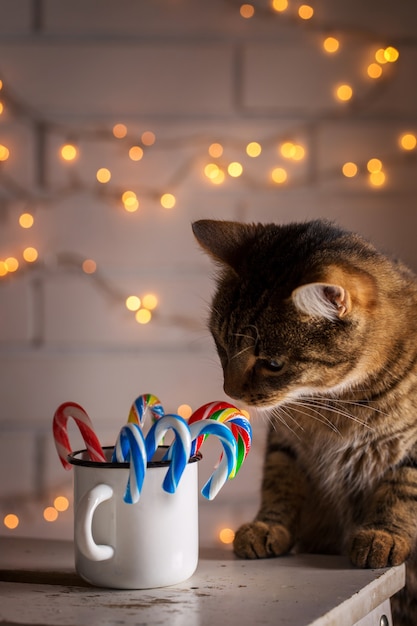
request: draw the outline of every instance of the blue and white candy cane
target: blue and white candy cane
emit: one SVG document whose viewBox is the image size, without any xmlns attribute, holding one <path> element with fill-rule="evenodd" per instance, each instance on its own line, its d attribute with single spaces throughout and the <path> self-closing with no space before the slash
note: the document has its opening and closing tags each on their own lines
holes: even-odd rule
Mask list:
<svg viewBox="0 0 417 626">
<path fill-rule="evenodd" d="M 176 489 L 190 457 L 191 445 L 191 437 L 190 430 L 186 421 L 178 415 L 170 414 L 163 416 L 153 424 L 146 437 L 145 442 L 148 461 L 151 461 L 159 444 L 168 430 L 173 430 L 175 435 L 175 439 L 170 448 L 170 464 L 162 485 L 164 490 L 169 493 L 175 493 Z"/>
<path fill-rule="evenodd" d="M 237 458 L 237 443 L 230 429 L 224 423 L 218 422 L 209 419 L 195 422 L 189 425 L 192 440 L 204 435 L 214 435 L 219 439 L 223 447 L 223 454 L 218 466 L 203 487 L 201 491 L 202 495 L 209 500 L 213 500 L 219 491 L 228 479 L 234 475 Z"/>
<path fill-rule="evenodd" d="M 147 457 L 144 437 L 141 429 L 137 423 L 127 423 L 120 431 L 113 451 L 112 462 L 130 462 L 129 476 L 123 500 L 129 504 L 133 504 L 139 501 L 140 496 L 146 472 L 147 462 Z"/>
</svg>

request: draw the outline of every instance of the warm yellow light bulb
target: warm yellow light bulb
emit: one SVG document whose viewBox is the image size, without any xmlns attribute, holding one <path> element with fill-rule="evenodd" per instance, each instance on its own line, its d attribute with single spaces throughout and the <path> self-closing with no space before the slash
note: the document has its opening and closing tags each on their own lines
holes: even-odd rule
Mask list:
<svg viewBox="0 0 417 626">
<path fill-rule="evenodd" d="M 401 148 L 408 151 L 409 150 L 413 150 L 416 148 L 417 142 L 417 138 L 415 134 L 411 133 L 405 133 L 400 137 L 399 141 Z"/>
<path fill-rule="evenodd" d="M 382 73 L 382 68 L 380 64 L 376 63 L 372 63 L 368 65 L 367 69 L 367 73 L 370 78 L 375 79 L 381 77 Z"/>
<path fill-rule="evenodd" d="M 281 184 L 285 183 L 288 177 L 287 171 L 283 168 L 279 167 L 272 169 L 271 176 L 272 180 L 277 184 Z"/>
<path fill-rule="evenodd" d="M 228 166 L 227 170 L 229 175 L 232 177 L 236 178 L 241 176 L 243 172 L 243 168 L 241 164 L 238 162 L 231 162 Z"/>
<path fill-rule="evenodd" d="M 124 209 L 128 212 L 134 212 L 138 210 L 139 206 L 139 202 L 138 200 L 135 192 L 128 190 L 122 194 L 122 200 L 124 207 Z"/>
<path fill-rule="evenodd" d="M 68 162 L 73 161 L 77 158 L 78 154 L 78 151 L 75 145 L 69 143 L 62 146 L 61 146 L 60 150 L 60 154 L 63 160 Z"/>
<path fill-rule="evenodd" d="M 85 259 L 82 264 L 82 270 L 87 274 L 92 274 L 96 272 L 97 268 L 96 262 L 92 259 Z"/>
<path fill-rule="evenodd" d="M 295 145 L 294 143 L 290 141 L 286 141 L 280 145 L 279 150 L 281 154 L 284 158 L 290 159 L 294 157 L 293 156 L 295 152 Z"/>
<path fill-rule="evenodd" d="M 335 95 L 337 99 L 344 102 L 348 101 L 352 98 L 353 94 L 353 91 L 351 86 L 347 84 L 342 84 L 337 87 L 335 91 Z"/>
<path fill-rule="evenodd" d="M 0 261 L 0 277 L 3 277 L 7 275 L 8 273 L 8 269 L 6 264 L 4 261 Z"/>
<path fill-rule="evenodd" d="M 219 143 L 214 142 L 216 143 L 213 143 L 209 146 L 208 151 L 209 155 L 214 158 L 218 158 L 222 155 L 224 150 L 223 146 Z"/>
<path fill-rule="evenodd" d="M 4 111 L 4 105 L 2 101 L 0 101 L 0 115 L 2 115 Z"/>
<path fill-rule="evenodd" d="M 10 152 L 8 148 L 4 145 L 0 144 L 0 161 L 5 161 L 9 158 L 10 154 Z"/>
<path fill-rule="evenodd" d="M 250 157 L 254 158 L 260 155 L 262 150 L 262 149 L 261 145 L 257 142 L 250 142 L 246 147 L 246 152 Z"/>
<path fill-rule="evenodd" d="M 3 523 L 5 527 L 11 530 L 16 529 L 19 524 L 19 518 L 17 515 L 13 514 L 10 513 L 5 516 L 3 520 Z"/>
<path fill-rule="evenodd" d="M 223 170 L 219 169 L 217 174 L 215 177 L 211 178 L 210 179 L 211 182 L 216 185 L 219 185 L 223 183 L 225 179 L 225 173 Z"/>
<path fill-rule="evenodd" d="M 136 321 L 140 324 L 146 324 L 150 322 L 152 317 L 152 313 L 147 309 L 139 309 L 136 314 L 135 317 Z"/>
<path fill-rule="evenodd" d="M 23 251 L 22 255 L 25 261 L 29 263 L 35 262 L 38 258 L 38 252 L 36 248 L 32 247 L 28 247 L 23 250 Z"/>
<path fill-rule="evenodd" d="M 4 81 L 0 80 L 0 92 L 2 90 L 3 86 L 3 82 Z"/>
<path fill-rule="evenodd" d="M 298 14 L 301 19 L 308 20 L 312 18 L 314 14 L 314 8 L 309 5 L 304 4 L 300 6 L 298 10 Z"/>
<path fill-rule="evenodd" d="M 288 7 L 288 0 L 273 0 L 271 5 L 273 10 L 277 12 L 284 12 Z"/>
<path fill-rule="evenodd" d="M 358 169 L 357 165 L 353 162 L 346 162 L 342 167 L 342 172 L 345 177 L 350 178 L 351 178 L 357 175 Z"/>
<path fill-rule="evenodd" d="M 127 126 L 121 123 L 116 123 L 113 127 L 112 131 L 115 138 L 121 139 L 127 136 Z"/>
<path fill-rule="evenodd" d="M 142 159 L 144 153 L 143 149 L 139 146 L 132 146 L 129 150 L 129 158 L 134 161 L 138 161 Z"/>
<path fill-rule="evenodd" d="M 111 173 L 109 169 L 105 168 L 99 168 L 101 169 L 97 170 L 96 177 L 97 181 L 104 184 L 110 181 L 111 177 Z"/>
<path fill-rule="evenodd" d="M 158 299 L 156 295 L 151 293 L 149 293 L 144 295 L 142 299 L 142 303 L 143 307 L 149 310 L 153 310 L 157 307 L 158 303 Z"/>
<path fill-rule="evenodd" d="M 138 296 L 134 295 L 133 295 L 126 297 L 125 304 L 127 309 L 131 311 L 136 311 L 140 308 L 141 304 L 141 300 Z"/>
<path fill-rule="evenodd" d="M 23 228 L 28 229 L 32 227 L 34 223 L 34 218 L 32 214 L 28 213 L 22 213 L 19 217 L 19 225 Z"/>
<path fill-rule="evenodd" d="M 252 18 L 255 12 L 253 5 L 249 4 L 242 4 L 240 8 L 240 14 L 243 18 L 247 19 Z"/>
<path fill-rule="evenodd" d="M 338 51 L 340 46 L 340 43 L 338 39 L 332 36 L 329 36 L 324 39 L 323 44 L 323 48 L 327 53 L 332 54 Z"/>
<path fill-rule="evenodd" d="M 174 207 L 176 203 L 176 199 L 174 195 L 170 193 L 166 193 L 161 196 L 160 201 L 162 207 L 168 209 L 170 209 Z"/>
</svg>

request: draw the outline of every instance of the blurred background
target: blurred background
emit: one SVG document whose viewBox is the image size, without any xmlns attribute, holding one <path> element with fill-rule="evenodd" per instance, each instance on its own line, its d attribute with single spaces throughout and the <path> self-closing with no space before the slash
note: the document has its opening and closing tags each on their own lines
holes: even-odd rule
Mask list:
<svg viewBox="0 0 417 626">
<path fill-rule="evenodd" d="M 158 395 L 167 412 L 186 414 L 208 401 L 224 399 L 221 370 L 206 325 L 214 269 L 192 238 L 191 221 L 204 217 L 250 221 L 285 222 L 325 217 L 360 232 L 417 269 L 416 229 L 417 225 L 417 3 L 413 0 L 306 0 L 255 0 L 247 4 L 230 0 L 0 0 L 0 535 L 72 538 L 72 475 L 60 466 L 51 431 L 53 412 L 64 401 L 79 402 L 89 414 L 103 444 L 112 445 L 135 397 L 146 392 Z M 221 529 L 236 527 L 256 514 L 266 425 L 253 419 L 253 449 L 237 477 L 227 483 L 212 503 L 200 498 L 201 545 L 221 545 Z M 200 468 L 200 481 L 206 481 L 220 450 L 208 444 Z M 84 447 L 76 426 L 68 423 L 73 450 Z"/>
</svg>

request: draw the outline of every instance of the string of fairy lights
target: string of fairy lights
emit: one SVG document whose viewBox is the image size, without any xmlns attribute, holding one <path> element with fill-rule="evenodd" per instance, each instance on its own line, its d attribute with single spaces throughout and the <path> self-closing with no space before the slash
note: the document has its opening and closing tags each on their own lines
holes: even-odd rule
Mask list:
<svg viewBox="0 0 417 626">
<path fill-rule="evenodd" d="M 108 127 L 90 128 L 68 126 L 48 118 L 15 94 L 5 75 L 0 74 L 0 212 L 12 215 L 22 233 L 33 233 L 33 240 L 27 245 L 11 241 L 0 253 L 0 286 L 36 269 L 37 275 L 48 272 L 52 255 L 38 245 L 36 233 L 39 212 L 51 210 L 62 200 L 81 192 L 124 214 L 138 215 L 147 203 L 163 211 L 174 211 L 178 206 L 181 188 L 195 175 L 204 189 L 215 192 L 216 188 L 237 185 L 255 190 L 276 192 L 296 186 L 312 184 L 310 164 L 318 159 L 313 138 L 323 119 L 334 117 L 347 118 L 365 110 L 374 94 L 380 97 L 401 63 L 401 41 L 390 42 L 380 45 L 381 36 L 365 32 L 367 44 L 360 75 L 366 79 L 366 89 L 359 89 L 354 80 L 335 82 L 328 94 L 328 110 L 286 132 L 260 137 L 208 136 L 204 133 L 177 137 L 158 135 L 151 127 L 139 131 L 121 120 Z M 285 20 L 297 26 L 309 28 L 308 33 L 314 33 L 313 44 L 318 46 L 323 54 L 336 59 L 343 48 L 348 46 L 353 31 L 319 23 L 313 5 L 287 0 L 273 0 L 244 3 L 226 0 L 236 8 L 237 20 L 270 19 Z M 407 155 L 414 159 L 417 155 L 417 116 L 413 123 L 403 128 L 387 156 L 372 154 L 360 162 L 348 158 L 320 176 L 342 181 L 359 180 L 370 189 L 389 188 L 389 168 Z M 62 272 L 77 271 L 82 278 L 90 280 L 100 290 L 109 294 L 136 317 L 138 324 L 147 324 L 159 315 L 158 295 L 154 293 L 127 294 L 114 286 L 93 258 L 69 251 L 54 254 L 53 266 Z M 2 138 L 1 127 L 11 122 L 20 122 L 32 130 L 35 147 L 34 181 L 29 185 L 13 176 L 14 144 Z M 154 176 L 126 187 L 118 183 L 117 171 L 122 163 L 137 164 L 135 181 L 140 180 L 140 166 L 150 157 L 155 158 L 175 150 L 175 168 L 161 188 L 159 170 L 155 168 Z M 43 520 L 51 524 L 61 518 L 70 507 L 71 497 L 67 485 L 36 499 Z M 4 528 L 11 531 L 19 527 L 24 519 L 33 520 L 27 512 L 28 498 L 1 500 Z M 97 162 L 104 144 L 113 150 L 111 163 L 100 163 L 90 178 L 80 175 L 86 160 L 95 150 Z M 49 168 L 51 146 L 58 146 L 54 158 L 64 172 L 64 183 L 51 180 Z M 169 323 L 195 328 L 195 319 L 169 318 Z M 230 543 L 234 534 L 228 529 L 222 529 L 219 538 L 224 543 Z M 179 407 L 177 411 L 185 416 L 189 408 Z"/>
</svg>

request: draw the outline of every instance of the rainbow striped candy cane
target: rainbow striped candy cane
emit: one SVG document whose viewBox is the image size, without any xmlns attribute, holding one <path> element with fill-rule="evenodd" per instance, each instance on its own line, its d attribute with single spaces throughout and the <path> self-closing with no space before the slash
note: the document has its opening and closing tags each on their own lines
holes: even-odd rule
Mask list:
<svg viewBox="0 0 417 626">
<path fill-rule="evenodd" d="M 148 461 L 151 461 L 159 444 L 168 430 L 172 429 L 175 434 L 175 439 L 170 448 L 170 464 L 162 485 L 164 490 L 169 493 L 175 493 L 177 487 L 186 466 L 189 460 L 191 448 L 191 437 L 190 430 L 186 421 L 178 415 L 168 414 L 160 418 L 153 424 L 146 437 L 145 442 Z"/>
<path fill-rule="evenodd" d="M 129 412 L 128 423 L 136 423 L 143 427 L 148 409 L 152 416 L 152 421 L 155 422 L 164 415 L 164 409 L 159 399 L 152 394 L 145 394 L 138 396 L 132 404 Z"/>
<path fill-rule="evenodd" d="M 147 457 L 144 437 L 141 429 L 138 424 L 130 424 L 123 426 L 119 433 L 114 449 L 112 457 L 112 462 L 130 462 L 129 472 L 129 476 L 123 500 L 129 504 L 133 504 L 139 501 L 140 496 L 145 476 L 147 464 Z"/>
<path fill-rule="evenodd" d="M 200 420 L 189 425 L 192 440 L 202 436 L 214 435 L 219 439 L 222 444 L 224 453 L 219 464 L 204 486 L 201 491 L 202 495 L 209 500 L 213 500 L 228 478 L 234 475 L 237 453 L 237 443 L 230 429 L 223 423 L 210 420 Z"/>
<path fill-rule="evenodd" d="M 252 438 L 252 428 L 248 419 L 235 407 L 231 407 L 216 411 L 209 416 L 209 419 L 214 420 L 227 425 L 231 430 L 237 444 L 237 458 L 235 467 L 230 478 L 235 477 L 250 450 Z"/>
<path fill-rule="evenodd" d="M 230 403 L 223 401 L 214 401 L 206 404 L 202 406 L 195 410 L 188 420 L 189 425 L 195 422 L 205 419 L 210 419 L 214 413 L 224 409 L 231 408 L 237 410 Z M 194 456 L 201 446 L 205 438 L 204 436 L 201 436 L 193 440 L 191 454 Z"/>
<path fill-rule="evenodd" d="M 100 443 L 94 431 L 91 420 L 85 410 L 79 404 L 72 402 L 65 402 L 56 409 L 53 419 L 53 431 L 54 439 L 59 458 L 62 464 L 65 469 L 71 469 L 72 465 L 67 460 L 67 456 L 72 452 L 67 431 L 67 422 L 70 417 L 76 422 L 85 443 L 90 460 L 97 462 L 106 462 L 106 458 L 104 454 Z"/>
</svg>

